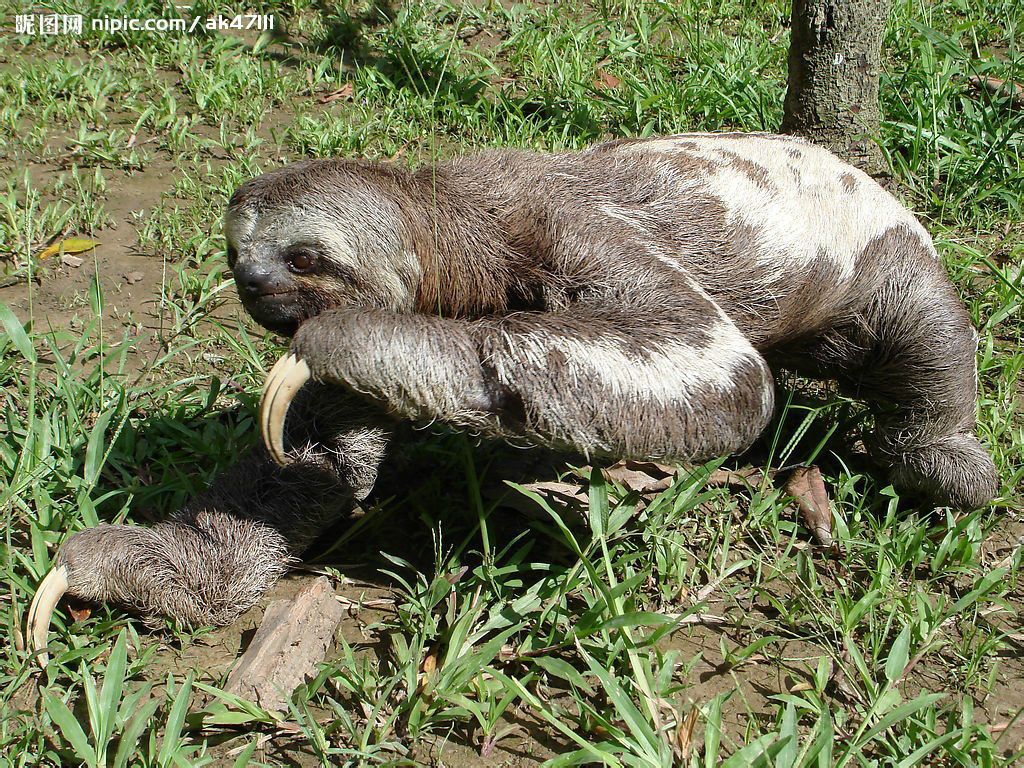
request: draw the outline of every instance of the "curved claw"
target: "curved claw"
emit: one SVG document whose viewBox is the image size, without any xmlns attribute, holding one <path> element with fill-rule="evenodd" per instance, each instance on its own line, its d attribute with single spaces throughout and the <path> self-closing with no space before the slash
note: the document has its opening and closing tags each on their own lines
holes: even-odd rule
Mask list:
<svg viewBox="0 0 1024 768">
<path fill-rule="evenodd" d="M 49 572 L 39 584 L 28 613 L 26 632 L 29 642 L 29 650 L 36 658 L 41 667 L 45 668 L 48 662 L 46 650 L 50 622 L 56 604 L 69 587 L 68 568 L 61 564 Z"/>
<path fill-rule="evenodd" d="M 290 462 L 285 456 L 284 441 L 284 427 L 288 409 L 296 393 L 311 377 L 311 370 L 306 362 L 289 353 L 275 364 L 268 375 L 261 397 L 259 416 L 261 431 L 264 443 L 270 455 L 282 467 Z"/>
</svg>

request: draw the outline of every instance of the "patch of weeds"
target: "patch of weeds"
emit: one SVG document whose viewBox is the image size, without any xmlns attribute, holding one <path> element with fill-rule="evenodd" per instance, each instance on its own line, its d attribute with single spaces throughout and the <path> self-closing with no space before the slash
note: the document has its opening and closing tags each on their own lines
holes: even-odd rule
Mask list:
<svg viewBox="0 0 1024 768">
<path fill-rule="evenodd" d="M 160 765 L 255 760 L 284 765 L 299 753 L 322 764 L 423 764 L 449 748 L 486 763 L 514 757 L 560 765 L 1014 765 L 1021 761 L 1017 713 L 1004 708 L 1024 672 L 1018 660 L 1024 431 L 1020 415 L 1022 271 L 1020 111 L 1008 96 L 975 87 L 971 78 L 1021 79 L 1020 15 L 1014 0 L 897 0 L 885 44 L 883 143 L 901 194 L 922 214 L 980 332 L 978 432 L 993 451 L 1003 487 L 994 506 L 969 513 L 923 513 L 900 499 L 850 445 L 868 424 L 855 403 L 792 384 L 751 483 L 726 487 L 710 482 L 719 462 L 680 473 L 660 493 L 641 495 L 589 471 L 564 470 L 581 498 L 562 501 L 522 486 L 492 497 L 487 481 L 501 475 L 486 449 L 449 434 L 423 439 L 426 470 L 410 471 L 325 548 L 328 567 L 347 553 L 346 571 L 371 564 L 373 601 L 347 585 L 351 631 L 280 716 L 224 693 L 222 680 L 175 657 L 173 677 L 144 674 L 148 664 L 172 654 L 160 633 L 135 635 L 123 612 L 101 605 L 86 619 L 58 612 L 40 700 L 31 702 L 32 666 L 10 643 L 0 648 L 0 752 L 17 765 Z M 139 337 L 110 325 L 112 299 L 93 287 L 81 297 L 90 313 L 80 332 L 49 331 L 31 301 L 26 324 L 0 304 L 0 506 L 5 518 L 2 565 L 11 596 L 0 603 L 0 623 L 12 638 L 39 579 L 66 534 L 101 521 L 142 522 L 173 510 L 258 439 L 251 414 L 272 348 L 264 333 L 231 309 L 220 222 L 225 201 L 239 183 L 288 159 L 309 155 L 393 157 L 403 164 L 497 144 L 562 150 L 610 137 L 698 130 L 774 130 L 782 114 L 788 2 L 476 4 L 446 2 L 323 4 L 284 0 L 267 5 L 287 26 L 287 36 L 255 52 L 250 42 L 215 34 L 86 33 L 79 40 L 3 36 L 20 64 L 0 70 L 1 249 L 11 271 L 37 267 L 28 258 L 57 234 L 105 228 L 113 182 L 166 171 L 165 196 L 137 220 L 139 253 L 160 261 L 159 284 L 152 287 L 159 342 L 142 356 Z M 834 546 L 819 547 L 776 479 L 792 466 L 819 465 L 832 497 Z M 158 2 L 101 0 L 93 15 L 151 17 L 172 12 Z M 219 636 L 170 628 L 182 646 Z"/>
</svg>

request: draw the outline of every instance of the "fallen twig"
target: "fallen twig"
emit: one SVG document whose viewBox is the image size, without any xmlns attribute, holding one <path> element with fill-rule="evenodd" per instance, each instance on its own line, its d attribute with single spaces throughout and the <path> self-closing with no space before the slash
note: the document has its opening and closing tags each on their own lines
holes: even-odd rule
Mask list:
<svg viewBox="0 0 1024 768">
<path fill-rule="evenodd" d="M 1015 82 L 989 76 L 981 76 L 975 75 L 968 78 L 970 83 L 979 90 L 984 90 L 993 95 L 1008 95 L 1013 106 L 1024 109 L 1024 85 Z"/>
</svg>

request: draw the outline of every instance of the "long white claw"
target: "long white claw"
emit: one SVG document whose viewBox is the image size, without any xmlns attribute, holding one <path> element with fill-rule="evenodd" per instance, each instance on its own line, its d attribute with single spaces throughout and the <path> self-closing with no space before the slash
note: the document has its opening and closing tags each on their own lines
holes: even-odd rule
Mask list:
<svg viewBox="0 0 1024 768">
<path fill-rule="evenodd" d="M 69 584 L 67 567 L 62 565 L 50 571 L 40 583 L 29 608 L 26 631 L 30 644 L 29 650 L 44 669 L 49 661 L 46 651 L 50 623 L 55 606 L 63 594 L 67 591 Z"/>
<path fill-rule="evenodd" d="M 311 370 L 306 362 L 289 353 L 275 364 L 268 375 L 262 394 L 259 412 L 260 427 L 264 443 L 273 460 L 283 467 L 290 462 L 285 456 L 284 441 L 284 426 L 289 407 L 296 393 L 311 377 Z"/>
</svg>

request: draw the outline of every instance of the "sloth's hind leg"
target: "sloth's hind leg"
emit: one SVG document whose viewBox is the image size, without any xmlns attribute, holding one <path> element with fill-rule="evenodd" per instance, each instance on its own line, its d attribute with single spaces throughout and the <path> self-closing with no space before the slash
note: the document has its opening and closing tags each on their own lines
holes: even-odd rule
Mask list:
<svg viewBox="0 0 1024 768">
<path fill-rule="evenodd" d="M 886 278 L 845 342 L 858 352 L 851 357 L 855 363 L 842 378 L 853 395 L 870 401 L 875 411 L 877 428 L 869 446 L 874 456 L 887 467 L 894 486 L 938 505 L 965 509 L 976 508 L 988 502 L 997 492 L 997 476 L 992 459 L 975 436 L 975 411 L 977 395 L 976 353 L 978 336 L 963 305 L 943 269 L 930 253 L 910 249 L 896 253 L 900 268 Z"/>
</svg>

